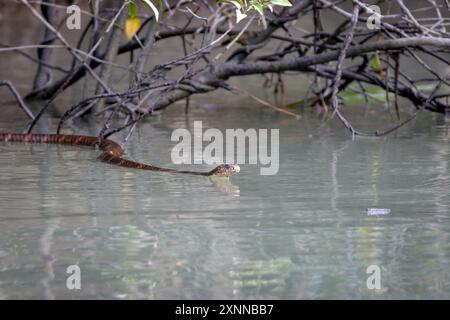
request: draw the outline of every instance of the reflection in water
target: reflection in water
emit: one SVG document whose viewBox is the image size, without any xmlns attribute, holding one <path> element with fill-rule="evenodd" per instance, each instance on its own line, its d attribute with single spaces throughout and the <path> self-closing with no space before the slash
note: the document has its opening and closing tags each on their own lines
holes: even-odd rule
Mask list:
<svg viewBox="0 0 450 320">
<path fill-rule="evenodd" d="M 48 221 L 46 229 L 40 240 L 40 251 L 43 261 L 45 261 L 45 278 L 41 279 L 41 283 L 44 289 L 44 295 L 46 299 L 55 299 L 51 285 L 51 283 L 55 278 L 53 265 L 55 261 L 55 258 L 52 253 L 53 242 L 54 232 L 58 229 L 59 225 L 59 219 L 55 218 Z"/>
<path fill-rule="evenodd" d="M 305 114 L 302 121 L 309 122 L 309 128 L 296 121 L 284 122 L 280 129 L 280 172 L 274 176 L 260 176 L 258 167 L 243 164 L 241 174 L 228 180 L 130 170 L 95 162 L 96 151 L 67 146 L 0 144 L 0 294 L 2 298 L 113 298 L 117 299 L 206 298 L 374 298 L 450 298 L 449 151 L 446 124 L 435 122 L 431 117 L 416 121 L 395 136 L 381 139 L 350 139 L 338 123 L 331 122 L 318 133 L 314 128 L 321 123 L 313 116 Z M 171 128 L 186 126 L 184 115 L 173 115 L 167 126 L 163 120 L 140 126 L 139 131 L 126 146 L 128 154 L 139 160 L 170 166 Z M 243 107 L 239 116 L 232 112 L 218 118 L 204 114 L 202 109 L 191 111 L 194 118 L 201 118 L 208 126 L 223 129 L 233 127 L 247 128 L 257 123 L 263 128 L 273 128 L 274 116 Z M 381 267 L 383 290 L 377 292 L 366 290 L 367 267 L 373 263 Z M 66 268 L 74 263 L 81 267 L 81 291 L 66 289 Z M 391 208 L 389 216 L 367 216 L 366 209 L 373 206 Z M 9 123 L 1 123 L 2 131 L 14 130 Z M 362 125 L 366 120 L 363 115 L 357 120 Z M 205 170 L 210 168 L 200 166 L 194 169 Z"/>
<path fill-rule="evenodd" d="M 301 120 L 290 119 L 221 91 L 219 95 L 192 98 L 189 113 L 185 114 L 182 103 L 139 125 L 125 147 L 128 156 L 141 161 L 170 167 L 171 133 L 175 128 L 191 128 L 193 120 L 202 120 L 205 128 L 280 129 L 280 170 L 276 176 L 261 176 L 258 167 L 243 164 L 241 173 L 229 180 L 222 180 L 131 170 L 95 162 L 97 152 L 76 147 L 0 143 L 0 298 L 90 298 L 140 299 L 187 298 L 307 298 L 450 298 L 450 155 L 448 122 L 442 116 L 424 113 L 399 131 L 385 138 L 351 138 L 338 121 L 322 121 L 307 110 L 294 110 L 302 114 Z M 385 129 L 391 117 L 374 105 L 370 110 L 359 106 L 342 110 L 363 131 Z M 30 87 L 30 72 L 15 72 L 11 67 L 21 65 L 23 70 L 33 70 L 28 61 L 19 55 L 11 54 L 0 60 L 0 76 L 7 74 L 23 93 Z M 21 114 L 7 92 L 0 91 L 1 108 L 0 127 L 1 132 L 23 130 L 26 118 Z M 72 94 L 78 96 L 80 88 L 75 87 L 63 96 L 51 115 L 41 121 L 39 131 L 47 132 L 55 128 L 62 110 L 73 104 Z M 1 33 L 6 43 L 28 43 L 36 38 L 37 27 Z M 382 272 L 382 292 L 367 291 L 367 266 L 378 264 Z M 66 289 L 66 268 L 74 263 L 81 267 L 81 291 Z M 95 135 L 98 131 L 95 125 L 76 122 L 64 130 Z M 155 48 L 154 60 L 176 58 L 178 42 L 171 48 Z M 296 77 L 285 93 L 296 99 L 305 79 Z M 260 92 L 260 83 L 244 78 L 236 85 L 252 92 Z M 391 215 L 378 217 L 366 216 L 368 207 L 391 208 Z M 211 167 L 196 166 L 194 170 L 207 170 Z M 119 63 L 128 64 L 127 56 Z"/>
<path fill-rule="evenodd" d="M 230 194 L 235 196 L 239 196 L 240 192 L 240 191 L 239 187 L 231 183 L 229 178 L 227 177 L 210 177 L 210 179 L 223 193 Z"/>
</svg>

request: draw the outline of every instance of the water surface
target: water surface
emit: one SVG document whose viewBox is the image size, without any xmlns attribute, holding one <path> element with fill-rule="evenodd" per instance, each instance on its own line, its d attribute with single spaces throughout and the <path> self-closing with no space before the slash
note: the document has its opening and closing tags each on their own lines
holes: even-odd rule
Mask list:
<svg viewBox="0 0 450 320">
<path fill-rule="evenodd" d="M 196 298 L 200 299 L 283 298 L 291 299 L 308 298 L 450 298 L 450 191 L 448 127 L 441 115 L 425 114 L 393 135 L 383 138 L 352 138 L 337 121 L 324 122 L 311 112 L 305 112 L 302 119 L 297 121 L 248 103 L 246 107 L 234 108 L 219 104 L 212 110 L 205 105 L 192 109 L 188 117 L 178 110 L 141 124 L 125 146 L 129 157 L 147 162 L 175 167 L 170 160 L 170 152 L 175 143 L 170 141 L 171 132 L 178 127 L 192 128 L 192 119 L 202 120 L 205 127 L 225 128 L 280 128 L 280 170 L 276 176 L 261 176 L 257 165 L 244 165 L 240 175 L 220 184 L 201 177 L 139 171 L 111 166 L 95 161 L 97 151 L 79 147 L 0 143 L 0 298 L 90 298 L 149 299 Z M 66 267 L 78 264 L 82 272 L 82 290 L 71 291 L 66 288 Z M 369 291 L 366 286 L 366 267 L 374 264 L 381 268 L 382 291 Z M 353 121 L 366 128 L 386 123 L 382 117 L 376 121 L 356 109 Z M 368 217 L 365 210 L 370 207 L 391 208 L 391 214 L 383 217 Z M 21 129 L 17 124 L 1 120 L 1 131 Z M 92 133 L 92 126 L 79 123 L 75 127 L 79 132 Z M 210 166 L 197 164 L 190 169 L 209 170 Z M 43 122 L 54 125 L 51 119 Z"/>
</svg>

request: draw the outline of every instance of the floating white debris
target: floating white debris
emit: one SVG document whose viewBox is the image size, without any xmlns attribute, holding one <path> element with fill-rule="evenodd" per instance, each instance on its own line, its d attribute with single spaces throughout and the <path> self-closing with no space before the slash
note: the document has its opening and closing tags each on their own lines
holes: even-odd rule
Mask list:
<svg viewBox="0 0 450 320">
<path fill-rule="evenodd" d="M 376 215 L 386 215 L 390 214 L 391 210 L 387 208 L 368 208 L 367 211 L 367 215 L 371 215 L 369 216 Z"/>
</svg>

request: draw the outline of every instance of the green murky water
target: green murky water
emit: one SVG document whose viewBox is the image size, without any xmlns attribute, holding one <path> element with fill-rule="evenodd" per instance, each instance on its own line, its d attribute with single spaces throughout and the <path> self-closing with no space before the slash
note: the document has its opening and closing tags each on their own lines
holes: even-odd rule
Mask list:
<svg viewBox="0 0 450 320">
<path fill-rule="evenodd" d="M 241 174 L 224 183 L 214 183 L 207 178 L 137 171 L 106 165 L 95 161 L 97 151 L 76 147 L 0 143 L 0 298 L 271 298 L 450 298 L 450 184 L 448 127 L 441 116 L 425 114 L 406 128 L 386 138 L 359 138 L 352 140 L 336 121 L 325 123 L 308 112 L 299 122 L 254 106 L 232 109 L 220 105 L 215 109 L 195 108 L 190 114 L 191 119 L 202 120 L 204 125 L 221 129 L 238 127 L 280 128 L 280 170 L 276 176 L 261 176 L 257 165 L 243 165 Z M 190 123 L 183 113 L 173 113 L 141 124 L 126 147 L 128 156 L 147 162 L 175 167 L 170 161 L 172 130 Z M 66 268 L 74 263 L 81 267 L 81 290 L 71 291 L 66 288 Z M 382 291 L 368 291 L 366 268 L 374 264 L 381 268 Z M 379 217 L 366 216 L 368 207 L 391 208 L 391 215 Z M 373 116 L 356 115 L 353 121 L 374 125 Z M 1 131 L 18 130 L 18 125 L 0 121 Z M 89 133 L 88 127 L 78 124 L 78 131 Z M 206 171 L 210 166 L 198 165 L 190 167 Z"/>
</svg>

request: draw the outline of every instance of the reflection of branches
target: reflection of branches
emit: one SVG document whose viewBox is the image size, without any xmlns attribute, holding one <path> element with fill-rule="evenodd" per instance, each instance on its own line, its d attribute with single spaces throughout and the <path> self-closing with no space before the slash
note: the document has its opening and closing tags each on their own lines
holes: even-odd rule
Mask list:
<svg viewBox="0 0 450 320">
<path fill-rule="evenodd" d="M 125 15 L 122 11 L 127 2 L 118 7 L 107 10 L 100 5 L 81 12 L 91 19 L 81 34 L 76 46 L 70 45 L 49 17 L 45 18 L 27 1 L 20 0 L 46 28 L 47 38 L 61 43 L 44 43 L 32 46 L 49 52 L 58 47 L 68 51 L 74 58 L 69 68 L 56 67 L 66 72 L 60 78 L 35 89 L 31 96 L 48 99 L 29 126 L 28 131 L 32 129 L 52 101 L 63 91 L 81 79 L 85 79 L 85 96 L 73 106 L 68 108 L 61 119 L 58 132 L 67 121 L 85 114 L 95 106 L 99 114 L 106 115 L 100 139 L 130 127 L 129 136 L 137 122 L 159 110 L 166 108 L 178 100 L 186 99 L 195 94 L 203 94 L 220 89 L 233 90 L 227 82 L 232 77 L 273 73 L 279 77 L 285 73 L 299 73 L 312 74 L 315 79 L 308 91 L 316 95 L 314 103 L 331 104 L 335 114 L 353 134 L 377 136 L 387 134 L 408 123 L 424 109 L 444 114 L 447 109 L 446 99 L 450 97 L 441 87 L 450 85 L 429 60 L 450 66 L 445 55 L 450 53 L 450 39 L 445 27 L 446 21 L 436 1 L 428 0 L 426 7 L 413 8 L 401 0 L 396 0 L 399 11 L 381 16 L 381 30 L 369 30 L 366 26 L 367 18 L 362 11 L 374 14 L 366 4 L 358 0 L 352 0 L 353 12 L 347 12 L 343 5 L 346 1 L 311 0 L 293 1 L 292 8 L 282 8 L 266 14 L 266 28 L 257 24 L 258 16 L 252 16 L 243 24 L 234 26 L 234 9 L 230 6 L 212 4 L 206 1 L 180 1 L 166 9 L 166 19 L 157 25 L 151 16 L 146 17 L 136 37 L 119 47 L 118 31 Z M 367 85 L 379 87 L 386 91 L 386 98 L 393 92 L 397 120 L 388 130 L 367 133 L 357 130 L 343 115 L 339 107 L 338 93 L 344 89 L 354 90 L 354 84 L 365 94 Z M 164 41 L 171 38 L 179 38 L 182 45 L 178 57 L 158 64 L 147 60 L 152 53 L 152 43 Z M 416 107 L 416 112 L 400 121 L 400 112 L 397 96 L 409 99 Z M 422 68 L 425 74 L 420 78 L 409 75 L 399 62 L 409 59 L 414 66 Z M 322 19 L 331 9 L 341 17 L 335 28 L 325 28 Z M 313 14 L 314 26 L 309 30 L 296 27 L 296 21 Z M 50 1 L 32 1 L 41 4 L 41 10 L 64 10 L 64 6 L 54 4 Z M 116 55 L 131 53 L 130 66 L 121 66 L 115 63 Z M 419 85 L 431 81 L 438 83 L 432 93 L 426 93 L 418 89 Z M 94 96 L 87 96 L 87 76 L 95 81 Z M 129 88 L 119 93 L 114 87 L 128 76 Z M 48 70 L 54 69 L 49 60 L 38 57 L 37 63 Z M 0 51 L 15 50 L 24 55 L 25 46 L 11 47 L 3 45 Z M 82 43 L 89 35 L 89 29 L 93 36 L 86 51 L 82 50 Z M 382 65 L 375 68 L 369 63 L 373 56 L 377 56 Z M 115 81 L 108 81 L 114 69 L 120 69 L 120 74 Z M 125 121 L 116 127 L 110 127 L 114 120 L 123 117 Z M 185 20 L 180 24 L 174 17 L 178 11 Z M 274 110 L 291 114 L 278 106 L 274 106 Z M 106 42 L 106 48 L 99 50 L 101 42 Z M 266 45 L 275 41 L 279 43 L 276 47 Z M 427 12 L 426 18 L 421 17 L 422 12 Z M 111 22 L 105 22 L 113 15 Z M 325 85 L 318 79 L 325 79 Z"/>
<path fill-rule="evenodd" d="M 46 299 L 55 299 L 54 291 L 51 286 L 51 282 L 55 279 L 54 268 L 55 258 L 53 252 L 54 234 L 59 228 L 59 224 L 60 222 L 58 218 L 51 218 L 48 223 L 44 233 L 40 239 L 40 253 L 42 257 L 45 262 L 45 269 L 46 277 L 42 278 L 41 283 L 43 285 Z"/>
</svg>

